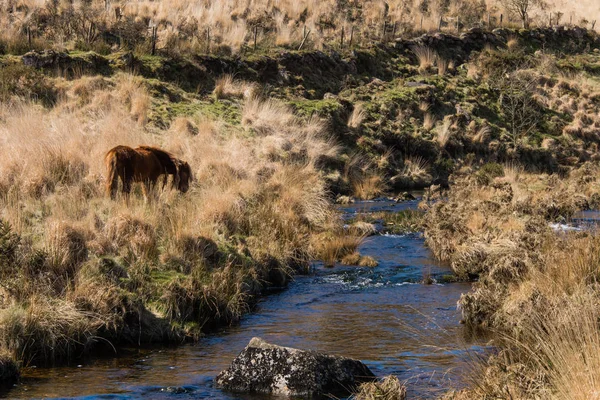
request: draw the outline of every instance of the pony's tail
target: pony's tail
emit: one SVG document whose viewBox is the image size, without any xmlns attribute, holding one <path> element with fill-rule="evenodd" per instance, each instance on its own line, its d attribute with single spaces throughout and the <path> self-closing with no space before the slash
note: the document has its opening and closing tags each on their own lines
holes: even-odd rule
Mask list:
<svg viewBox="0 0 600 400">
<path fill-rule="evenodd" d="M 105 163 L 107 171 L 106 191 L 110 198 L 114 200 L 118 189 L 118 170 L 117 154 L 111 150 L 106 154 L 105 159 Z"/>
</svg>

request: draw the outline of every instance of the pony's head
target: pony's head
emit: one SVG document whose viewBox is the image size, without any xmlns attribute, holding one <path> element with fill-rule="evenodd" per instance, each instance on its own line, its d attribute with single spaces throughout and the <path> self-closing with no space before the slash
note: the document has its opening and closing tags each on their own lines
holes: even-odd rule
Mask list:
<svg viewBox="0 0 600 400">
<path fill-rule="evenodd" d="M 176 169 L 177 169 L 176 173 L 174 177 L 173 183 L 176 188 L 183 193 L 185 193 L 189 190 L 190 184 L 192 180 L 192 173 L 190 165 L 186 161 L 177 160 L 176 165 Z"/>
</svg>

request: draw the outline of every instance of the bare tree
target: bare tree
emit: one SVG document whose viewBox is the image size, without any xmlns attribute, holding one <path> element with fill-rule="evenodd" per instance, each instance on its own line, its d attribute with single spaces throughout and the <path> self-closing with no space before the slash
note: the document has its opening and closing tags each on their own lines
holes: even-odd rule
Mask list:
<svg viewBox="0 0 600 400">
<path fill-rule="evenodd" d="M 508 12 L 517 15 L 521 20 L 524 28 L 529 28 L 529 13 L 535 8 L 539 8 L 543 9 L 547 6 L 544 0 L 500 0 L 501 3 Z"/>
<path fill-rule="evenodd" d="M 528 136 L 536 130 L 541 119 L 541 113 L 540 106 L 534 97 L 534 93 L 537 83 L 534 77 L 516 71 L 512 73 L 506 74 L 496 82 L 496 89 L 500 91 L 499 102 L 500 109 L 507 123 L 509 138 L 514 149 L 520 145 L 524 138 Z"/>
</svg>

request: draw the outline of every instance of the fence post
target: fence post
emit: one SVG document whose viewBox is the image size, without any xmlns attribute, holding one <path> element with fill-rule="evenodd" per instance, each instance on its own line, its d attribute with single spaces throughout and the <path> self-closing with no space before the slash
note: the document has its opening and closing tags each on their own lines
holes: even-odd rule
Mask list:
<svg viewBox="0 0 600 400">
<path fill-rule="evenodd" d="M 207 54 L 210 55 L 210 27 L 207 27 Z"/>
<path fill-rule="evenodd" d="M 351 47 L 353 43 L 354 27 L 352 24 L 351 28 L 349 42 L 349 47 Z"/>
<path fill-rule="evenodd" d="M 438 31 L 441 32 L 442 28 L 443 16 L 440 16 L 438 27 Z"/>
<path fill-rule="evenodd" d="M 258 29 L 258 25 L 256 25 L 254 29 L 254 39 L 253 41 L 254 43 L 253 46 L 255 52 L 257 48 L 257 41 Z"/>
<path fill-rule="evenodd" d="M 503 26 L 503 14 L 501 14 L 500 17 L 500 26 Z"/>
<path fill-rule="evenodd" d="M 420 22 L 420 30 L 422 33 L 423 29 L 423 21 L 424 17 L 422 13 L 421 15 Z"/>
<path fill-rule="evenodd" d="M 29 50 L 33 49 L 32 48 L 32 41 L 31 30 L 29 26 L 27 26 L 26 31 L 27 32 L 28 46 Z"/>
<path fill-rule="evenodd" d="M 487 20 L 488 29 L 491 30 L 491 13 L 489 12 L 488 11 Z"/>
<path fill-rule="evenodd" d="M 396 38 L 397 22 L 394 22 L 392 36 L 392 40 L 395 40 Z"/>
<path fill-rule="evenodd" d="M 157 26 L 152 26 L 152 44 L 151 55 L 155 55 L 156 50 L 157 32 Z"/>
<path fill-rule="evenodd" d="M 343 48 L 344 44 L 345 27 L 343 26 L 342 25 L 341 36 L 340 43 L 340 47 Z"/>
<path fill-rule="evenodd" d="M 383 31 L 382 40 L 385 44 L 386 40 L 387 24 L 387 20 L 384 20 Z"/>
<path fill-rule="evenodd" d="M 456 29 L 459 34 L 460 31 L 460 17 L 457 16 L 456 25 Z"/>
</svg>

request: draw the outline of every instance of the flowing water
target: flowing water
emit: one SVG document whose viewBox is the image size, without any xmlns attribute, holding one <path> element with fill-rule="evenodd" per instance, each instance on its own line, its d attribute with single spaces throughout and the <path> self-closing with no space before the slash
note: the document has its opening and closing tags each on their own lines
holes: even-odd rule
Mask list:
<svg viewBox="0 0 600 400">
<path fill-rule="evenodd" d="M 456 306 L 461 293 L 470 290 L 468 283 L 421 284 L 426 276 L 440 283 L 451 272 L 433 259 L 420 234 L 402 235 L 379 235 L 368 238 L 360 247 L 360 253 L 374 257 L 380 262 L 377 268 L 340 267 L 326 268 L 316 263 L 312 274 L 298 277 L 284 291 L 267 296 L 260 302 L 256 311 L 244 318 L 239 325 L 208 336 L 198 343 L 169 348 L 130 350 L 117 357 L 110 354 L 62 368 L 33 368 L 26 370 L 20 383 L 3 394 L 10 398 L 75 397 L 89 399 L 163 398 L 168 399 L 203 398 L 226 399 L 266 399 L 268 396 L 248 396 L 226 393 L 213 387 L 213 378 L 226 367 L 255 335 L 272 343 L 304 349 L 310 349 L 361 359 L 379 376 L 394 374 L 407 383 L 411 398 L 431 398 L 445 388 L 464 385 L 470 357 L 482 349 L 477 343 L 466 341 Z M 396 205 L 392 202 L 364 202 L 342 208 L 347 215 L 359 211 L 392 211 L 416 206 L 416 201 Z"/>
</svg>

